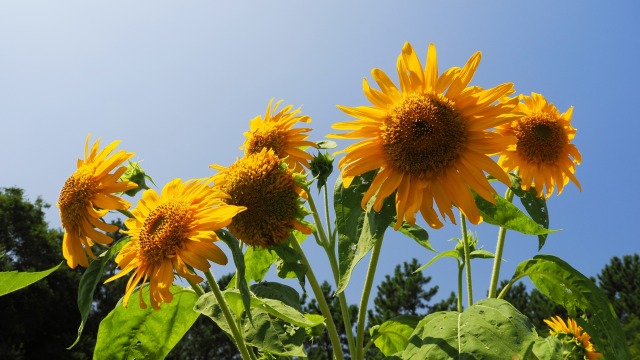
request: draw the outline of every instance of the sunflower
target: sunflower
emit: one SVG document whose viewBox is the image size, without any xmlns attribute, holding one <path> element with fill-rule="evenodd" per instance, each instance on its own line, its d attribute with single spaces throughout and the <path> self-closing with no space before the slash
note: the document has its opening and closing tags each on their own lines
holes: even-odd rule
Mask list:
<svg viewBox="0 0 640 360">
<path fill-rule="evenodd" d="M 164 187 L 160 195 L 152 189 L 145 191 L 136 208 L 132 210 L 133 217 L 126 220 L 125 224 L 129 230 L 124 232 L 132 237 L 115 258 L 122 271 L 106 281 L 112 281 L 134 271 L 128 282 L 123 302 L 126 307 L 131 294 L 139 283 L 150 282 L 150 299 L 152 307 L 157 310 L 162 302 L 172 302 L 172 296 L 169 290 L 173 282 L 174 272 L 194 283 L 200 283 L 203 279 L 189 270 L 187 265 L 205 272 L 210 268 L 209 260 L 222 265 L 227 264 L 227 257 L 214 242 L 218 239 L 215 231 L 228 225 L 234 216 L 245 209 L 241 207 L 227 205 L 222 202 L 227 195 L 209 185 L 210 181 L 193 180 L 185 182 L 175 179 Z M 140 294 L 140 307 L 147 307 Z"/>
<path fill-rule="evenodd" d="M 566 323 L 558 316 L 543 320 L 550 328 L 550 335 L 556 336 L 562 341 L 566 348 L 570 353 L 575 355 L 577 359 L 584 359 L 593 360 L 601 358 L 602 354 L 597 352 L 590 340 L 591 338 L 589 334 L 583 331 L 582 327 L 578 325 L 575 320 L 568 318 Z"/>
<path fill-rule="evenodd" d="M 120 177 L 127 169 L 121 164 L 135 154 L 121 150 L 111 154 L 120 142 L 114 141 L 99 152 L 100 138 L 94 143 L 89 152 L 89 140 L 91 135 L 87 135 L 85 146 L 84 159 L 78 159 L 76 171 L 67 179 L 63 186 L 57 203 L 63 228 L 65 229 L 62 246 L 63 254 L 69 267 L 74 268 L 79 265 L 87 268 L 88 264 L 87 252 L 91 258 L 95 258 L 91 248 L 95 243 L 104 244 L 110 244 L 113 239 L 95 228 L 107 232 L 117 231 L 118 227 L 104 222 L 101 218 L 111 210 L 125 210 L 131 207 L 130 203 L 112 194 L 126 191 L 138 187 L 135 183 L 127 181 L 119 181 Z"/>
<path fill-rule="evenodd" d="M 274 150 L 263 148 L 260 152 L 243 157 L 227 168 L 216 165 L 210 166 L 220 172 L 212 177 L 215 184 L 224 192 L 229 194 L 228 204 L 243 206 L 248 210 L 236 215 L 228 228 L 231 233 L 245 243 L 249 245 L 265 247 L 279 244 L 285 241 L 294 228 L 305 234 L 311 234 L 311 228 L 302 220 L 306 214 L 306 210 L 302 206 L 302 198 L 306 198 L 306 193 L 299 184 L 305 177 L 294 172 L 275 154 Z"/>
<path fill-rule="evenodd" d="M 424 69 L 411 44 L 406 43 L 396 63 L 400 85 L 399 89 L 380 69 L 372 69 L 372 75 L 381 90 L 372 89 L 365 78 L 363 82 L 364 93 L 374 106 L 345 107 L 338 106 L 342 111 L 358 120 L 333 124 L 334 129 L 352 131 L 345 134 L 330 135 L 330 137 L 345 139 L 365 139 L 347 147 L 340 153 L 346 153 L 339 163 L 345 188 L 349 186 L 354 176 L 373 170 L 379 170 L 362 201 L 363 209 L 377 192 L 373 209 L 379 212 L 385 198 L 397 190 L 395 197 L 397 216 L 396 230 L 400 227 L 404 219 L 411 224 L 415 224 L 415 214 L 419 211 L 430 226 L 438 228 L 443 225 L 434 209 L 434 201 L 443 219 L 446 215 L 455 223 L 452 207 L 454 203 L 470 221 L 476 224 L 482 220 L 470 188 L 493 203 L 495 191 L 486 179 L 485 171 L 504 183 L 509 184 L 509 177 L 489 156 L 505 149 L 515 139 L 497 135 L 489 130 L 516 117 L 512 111 L 517 100 L 504 98 L 515 90 L 510 82 L 485 90 L 477 86 L 467 87 L 473 76 L 480 61 L 481 53 L 475 53 L 463 68 L 451 68 L 439 76 L 435 46 L 430 44 Z"/>
<path fill-rule="evenodd" d="M 241 149 L 245 149 L 245 155 L 249 155 L 261 152 L 263 148 L 272 149 L 279 158 L 284 159 L 291 169 L 301 172 L 304 167 L 309 168 L 309 163 L 313 157 L 299 148 L 303 147 L 317 147 L 316 143 L 306 140 L 309 136 L 304 133 L 310 131 L 310 128 L 292 128 L 296 123 L 301 122 L 309 123 L 312 119 L 308 116 L 299 116 L 300 109 L 293 110 L 291 105 L 285 107 L 278 112 L 278 106 L 282 103 L 282 99 L 272 106 L 273 100 L 272 98 L 268 105 L 264 118 L 261 116 L 256 116 L 250 123 L 250 131 L 244 133 L 246 140 Z"/>
<path fill-rule="evenodd" d="M 507 171 L 518 170 L 522 179 L 522 188 L 526 190 L 533 186 L 536 190 L 539 198 L 543 196 L 543 188 L 546 187 L 545 198 L 551 196 L 557 184 L 559 195 L 570 179 L 581 189 L 580 183 L 575 176 L 575 164 L 581 163 L 581 155 L 575 145 L 571 143 L 577 130 L 571 126 L 573 106 L 561 115 L 553 103 L 549 103 L 541 94 L 533 93 L 529 96 L 520 96 L 521 101 L 516 109 L 525 114 L 522 118 L 506 124 L 501 125 L 495 130 L 501 134 L 517 137 L 517 143 L 511 146 L 501 154 L 498 163 Z"/>
</svg>

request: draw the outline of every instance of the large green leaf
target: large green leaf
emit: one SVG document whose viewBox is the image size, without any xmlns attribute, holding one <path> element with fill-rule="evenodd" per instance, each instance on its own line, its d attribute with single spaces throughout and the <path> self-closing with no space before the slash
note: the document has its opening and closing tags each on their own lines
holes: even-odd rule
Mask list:
<svg viewBox="0 0 640 360">
<path fill-rule="evenodd" d="M 410 337 L 420 320 L 418 316 L 403 315 L 401 316 L 395 317 L 379 325 L 374 326 L 370 331 L 371 336 L 375 339 L 374 343 L 379 350 L 386 356 L 394 354 L 405 349 L 408 344 Z"/>
<path fill-rule="evenodd" d="M 549 229 L 549 215 L 545 197 L 537 197 L 537 192 L 533 187 L 526 191 L 521 188 L 521 179 L 520 177 L 510 173 L 510 176 L 512 184 L 511 189 L 515 195 L 519 197 L 523 206 L 532 219 L 543 227 Z M 539 246 L 538 250 L 541 250 L 545 243 L 548 234 L 538 234 Z"/>
<path fill-rule="evenodd" d="M 292 240 L 290 239 L 284 243 L 278 245 L 271 248 L 278 256 L 276 263 L 277 275 L 283 279 L 290 278 L 297 278 L 303 290 L 305 286 L 305 280 L 307 269 L 307 267 L 300 262 L 301 256 L 297 251 L 290 246 L 290 241 L 299 241 L 295 238 Z"/>
<path fill-rule="evenodd" d="M 83 274 L 79 283 L 77 303 L 81 316 L 81 322 L 78 331 L 78 335 L 75 341 L 68 349 L 70 349 L 77 344 L 80 339 L 83 329 L 92 306 L 94 293 L 98 283 L 100 282 L 104 274 L 106 266 L 108 265 L 111 260 L 131 238 L 130 237 L 126 237 L 116 243 L 108 250 L 101 254 L 99 258 L 91 262 L 86 270 Z"/>
<path fill-rule="evenodd" d="M 401 355 L 401 359 L 457 359 L 462 360 L 481 359 L 494 360 L 515 359 L 530 359 L 535 342 L 537 338 L 537 334 L 526 316 L 522 314 L 509 303 L 503 300 L 495 299 L 486 299 L 477 302 L 462 313 L 450 311 L 433 313 L 421 320 L 411 336 L 408 345 Z"/>
<path fill-rule="evenodd" d="M 36 272 L 20 272 L 16 271 L 4 272 L 0 272 L 0 296 L 4 295 L 23 288 L 36 282 L 41 280 L 55 271 L 63 264 L 63 262 L 52 268 L 44 271 Z"/>
<path fill-rule="evenodd" d="M 122 305 L 122 299 L 100 324 L 94 355 L 94 359 L 106 360 L 163 359 L 192 325 L 199 315 L 193 308 L 198 297 L 192 290 L 173 285 L 170 290 L 174 296 L 171 303 L 163 303 L 159 311 L 149 307 L 145 309 L 140 308 L 138 299 L 140 288 L 134 292 L 127 308 Z M 149 287 L 145 285 L 142 289 L 143 296 L 149 303 Z"/>
<path fill-rule="evenodd" d="M 557 337 L 553 336 L 548 336 L 544 338 L 540 336 L 536 341 L 533 348 L 533 352 L 537 359 L 544 360 L 564 360 L 563 355 L 563 346 L 561 341 Z"/>
<path fill-rule="evenodd" d="M 336 222 L 339 240 L 338 245 L 340 280 L 336 292 L 338 294 L 344 291 L 349 283 L 352 272 L 359 261 L 370 252 L 377 241 L 382 241 L 385 231 L 394 220 L 395 208 L 393 196 L 387 197 L 380 212 L 371 211 L 371 205 L 375 197 L 371 199 L 368 205 L 369 212 L 362 209 L 361 202 L 364 194 L 369 187 L 376 172 L 369 172 L 363 175 L 355 177 L 349 188 L 345 189 L 340 178 L 337 180 L 334 193 L 334 206 L 336 214 Z"/>
<path fill-rule="evenodd" d="M 223 242 L 224 241 L 229 247 L 232 253 L 232 254 L 236 268 L 236 275 L 242 280 L 237 282 L 245 310 L 250 314 L 249 310 L 250 306 L 250 293 L 245 274 L 245 268 L 244 255 L 241 250 L 239 240 L 229 232 L 225 230 L 219 230 L 215 232 Z"/>
<path fill-rule="evenodd" d="M 252 292 L 259 298 L 266 298 L 278 300 L 291 307 L 301 312 L 300 297 L 299 293 L 293 288 L 289 286 L 275 282 L 261 282 L 261 283 L 252 285 L 251 288 Z"/>
<path fill-rule="evenodd" d="M 254 323 L 249 322 L 244 311 L 238 313 L 237 310 L 242 308 L 237 305 L 242 301 L 236 288 L 222 292 L 230 308 L 234 310 L 234 318 L 240 318 L 241 330 L 247 344 L 268 352 L 282 356 L 306 356 L 303 347 L 303 343 L 306 337 L 306 329 L 316 328 L 323 323 L 324 317 L 316 317 L 306 316 L 284 302 L 276 299 L 251 297 L 251 315 Z M 196 304 L 194 309 L 212 319 L 227 333 L 231 334 L 230 328 L 214 295 L 206 293 Z M 281 299 L 287 299 L 291 297 L 290 289 L 271 287 L 267 289 L 260 289 L 261 294 Z"/>
<path fill-rule="evenodd" d="M 484 221 L 493 225 L 501 226 L 507 229 L 516 231 L 530 235 L 542 235 L 556 232 L 556 230 L 551 230 L 544 227 L 539 224 L 524 213 L 516 206 L 499 195 L 494 195 L 496 204 L 491 203 L 478 195 L 474 193 L 475 202 L 479 209 Z"/>
<path fill-rule="evenodd" d="M 622 328 L 613 308 L 603 291 L 590 279 L 585 276 L 561 259 L 551 255 L 538 255 L 519 264 L 513 277 L 503 291 L 507 291 L 510 286 L 523 277 L 528 276 L 537 288 L 552 301 L 565 307 L 569 313 L 591 336 L 597 350 L 602 353 L 608 359 L 629 359 L 629 353 Z M 583 311 L 582 317 L 578 317 L 578 309 Z"/>
</svg>

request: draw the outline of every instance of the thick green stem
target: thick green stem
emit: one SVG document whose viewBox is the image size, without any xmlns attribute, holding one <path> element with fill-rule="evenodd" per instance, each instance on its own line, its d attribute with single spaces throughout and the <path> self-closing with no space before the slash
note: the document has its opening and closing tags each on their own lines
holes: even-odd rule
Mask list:
<svg viewBox="0 0 640 360">
<path fill-rule="evenodd" d="M 460 314 L 462 311 L 462 298 L 463 284 L 463 280 L 462 282 L 464 264 L 463 264 L 459 262 L 458 265 L 458 290 L 457 305 L 457 309 Z"/>
<path fill-rule="evenodd" d="M 335 359 L 339 360 L 343 360 L 344 356 L 341 343 L 339 337 L 330 309 L 320 286 L 306 257 L 300 245 L 296 239 L 292 237 L 291 240 L 292 247 L 300 254 L 302 264 L 307 268 L 306 275 L 312 289 L 320 307 L 322 314 L 325 318 L 327 328 L 334 354 Z"/>
<path fill-rule="evenodd" d="M 216 280 L 210 271 L 206 271 L 205 274 L 213 293 L 216 298 L 226 320 L 231 330 L 234 339 L 243 359 L 248 360 L 254 358 L 247 347 L 242 335 L 236 324 L 235 320 L 219 287 Z"/>
<path fill-rule="evenodd" d="M 329 243 L 331 248 L 333 248 L 334 242 L 335 242 L 333 238 L 332 233 L 330 215 L 329 207 L 328 194 L 327 186 L 325 185 L 323 188 L 324 193 L 325 213 L 325 221 L 327 228 L 327 233 L 329 236 Z"/>
<path fill-rule="evenodd" d="M 187 281 L 199 297 L 201 297 L 205 293 L 201 286 L 198 284 L 186 279 Z"/>
<path fill-rule="evenodd" d="M 375 242 L 372 252 L 366 276 L 359 309 L 357 325 L 356 342 L 356 349 L 357 353 L 355 359 L 361 360 L 364 359 L 364 353 L 363 349 L 365 326 L 365 321 L 368 305 L 368 301 L 371 290 L 380 253 L 383 239 L 382 238 Z"/>
<path fill-rule="evenodd" d="M 500 268 L 502 259 L 507 229 L 503 227 L 500 227 L 497 242 L 495 255 L 492 273 L 489 290 L 488 298 L 495 298 L 496 296 L 499 279 Z M 513 200 L 514 193 L 509 187 L 505 194 L 505 199 L 510 202 Z"/>
<path fill-rule="evenodd" d="M 466 217 L 460 212 L 461 223 L 461 227 L 462 235 L 464 250 L 464 256 L 466 272 L 467 283 L 467 287 L 468 307 L 471 307 L 473 304 L 473 292 L 472 288 L 471 265 L 470 258 L 469 237 L 467 233 Z"/>
<path fill-rule="evenodd" d="M 308 200 L 320 239 L 319 243 L 324 249 L 330 263 L 336 286 L 338 286 L 340 278 L 340 272 L 335 253 L 335 242 L 333 238 L 328 238 L 322 226 L 318 212 L 312 197 L 310 193 L 308 193 Z M 345 293 L 341 292 L 338 296 L 345 329 L 344 330 L 347 336 L 347 340 L 349 348 L 351 354 L 355 354 L 355 341 L 352 329 L 351 328 L 351 319 Z M 328 233 L 331 234 L 330 221 L 328 206 L 328 196 L 325 185 L 325 210 L 326 222 L 328 229 Z"/>
</svg>

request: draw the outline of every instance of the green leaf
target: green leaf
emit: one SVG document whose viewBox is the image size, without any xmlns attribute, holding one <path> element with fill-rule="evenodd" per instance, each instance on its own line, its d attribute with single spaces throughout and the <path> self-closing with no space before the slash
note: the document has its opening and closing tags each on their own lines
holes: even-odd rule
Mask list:
<svg viewBox="0 0 640 360">
<path fill-rule="evenodd" d="M 81 316 L 81 322 L 78 331 L 78 335 L 75 341 L 68 349 L 70 349 L 79 342 L 83 329 L 91 309 L 93 302 L 93 296 L 98 283 L 100 282 L 104 274 L 106 267 L 114 256 L 121 250 L 124 245 L 130 241 L 131 237 L 126 237 L 116 243 L 108 250 L 102 253 L 100 257 L 90 263 L 88 268 L 85 270 L 79 283 L 77 303 Z"/>
<path fill-rule="evenodd" d="M 484 221 L 493 225 L 501 226 L 507 229 L 516 231 L 530 235 L 541 235 L 556 232 L 556 230 L 550 230 L 543 227 L 521 211 L 519 208 L 499 195 L 494 196 L 496 203 L 495 205 L 474 193 L 474 197 Z"/>
<path fill-rule="evenodd" d="M 509 303 L 503 300 L 495 299 L 486 299 L 477 302 L 462 313 L 451 311 L 430 314 L 420 321 L 410 338 L 408 345 L 401 355 L 402 359 L 458 359 L 462 360 L 481 359 L 517 359 L 528 359 L 531 354 L 537 335 L 527 317 L 522 314 Z"/>
<path fill-rule="evenodd" d="M 403 234 L 409 237 L 425 248 L 431 251 L 436 252 L 431 245 L 429 241 L 429 235 L 425 229 L 417 225 L 410 225 L 405 220 L 399 230 Z"/>
<path fill-rule="evenodd" d="M 539 337 L 534 344 L 533 352 L 537 359 L 546 360 L 564 360 L 563 353 L 564 349 L 561 341 L 557 337 L 553 336 L 549 336 L 545 338 Z"/>
<path fill-rule="evenodd" d="M 229 247 L 232 253 L 237 272 L 236 275 L 242 280 L 237 282 L 239 286 L 239 290 L 242 297 L 244 307 L 245 311 L 250 314 L 249 310 L 250 306 L 250 293 L 245 274 L 245 269 L 244 256 L 239 245 L 239 240 L 234 237 L 231 233 L 225 230 L 219 230 L 215 232 L 223 242 L 224 241 Z"/>
<path fill-rule="evenodd" d="M 251 315 L 254 323 L 250 323 L 245 315 L 240 316 L 241 330 L 247 344 L 258 348 L 263 351 L 282 356 L 295 356 L 306 357 L 303 346 L 306 335 L 306 329 L 316 328 L 324 322 L 324 317 L 314 317 L 302 315 L 298 311 L 279 300 L 264 298 L 258 298 L 254 296 L 251 299 Z M 200 298 L 196 304 L 194 309 L 214 320 L 224 332 L 231 334 L 230 328 L 214 295 L 210 293 Z M 223 294 L 230 307 L 238 308 L 232 304 L 241 302 L 238 290 L 224 290 Z M 240 315 L 235 313 L 236 318 Z M 293 320 L 292 324 L 289 320 Z"/>
<path fill-rule="evenodd" d="M 277 275 L 282 278 L 297 278 L 303 290 L 305 286 L 305 278 L 307 270 L 307 267 L 300 263 L 301 257 L 299 253 L 294 249 L 290 247 L 290 239 L 285 243 L 270 248 L 279 256 L 276 262 L 276 267 L 278 271 Z M 295 238 L 293 241 L 297 241 Z"/>
<path fill-rule="evenodd" d="M 289 286 L 275 282 L 263 282 L 261 283 L 252 285 L 251 288 L 252 292 L 259 298 L 266 298 L 278 300 L 295 309 L 300 312 L 302 311 L 300 303 L 300 295 L 295 289 Z"/>
<path fill-rule="evenodd" d="M 371 336 L 375 338 L 374 343 L 379 350 L 386 356 L 389 356 L 405 349 L 408 344 L 411 335 L 419 322 L 421 318 L 417 316 L 403 315 L 401 316 L 395 317 L 371 329 Z"/>
<path fill-rule="evenodd" d="M 488 259 L 493 258 L 496 256 L 494 254 L 488 251 L 481 249 L 477 249 L 470 252 L 470 258 L 475 259 L 475 258 L 479 258 Z"/>
<path fill-rule="evenodd" d="M 122 299 L 111 312 L 100 323 L 96 345 L 94 352 L 94 359 L 132 359 L 163 359 L 192 325 L 199 315 L 193 309 L 198 296 L 192 291 L 173 284 L 171 291 L 174 296 L 171 303 L 163 303 L 160 310 L 154 310 L 150 307 L 141 309 L 137 300 L 140 289 L 136 290 L 131 296 L 132 300 L 126 308 L 122 306 Z M 142 289 L 143 296 L 149 303 L 149 287 L 145 285 Z"/>
<path fill-rule="evenodd" d="M 48 270 L 37 272 L 20 272 L 16 271 L 4 272 L 0 272 L 0 296 L 16 291 L 43 279 L 58 269 L 64 262 L 61 262 L 60 264 Z"/>
<path fill-rule="evenodd" d="M 270 250 L 260 247 L 249 246 L 244 255 L 244 262 L 246 266 L 246 270 L 245 274 L 247 281 L 252 281 L 259 282 L 263 280 L 271 266 L 277 259 L 277 255 Z"/>
<path fill-rule="evenodd" d="M 521 187 L 521 179 L 520 177 L 510 173 L 510 176 L 512 184 L 511 188 L 515 195 L 519 197 L 524 208 L 534 221 L 547 229 L 549 228 L 549 216 L 546 201 L 543 197 L 539 198 L 535 189 L 531 188 L 527 191 L 524 191 Z M 538 234 L 539 244 L 538 252 L 540 251 L 544 245 L 548 234 Z"/>
<path fill-rule="evenodd" d="M 590 279 L 585 276 L 561 259 L 551 255 L 538 255 L 519 264 L 513 277 L 503 291 L 503 293 L 513 284 L 522 277 L 528 276 L 536 287 L 539 290 L 551 300 L 565 307 L 572 318 L 590 334 L 597 350 L 603 354 L 606 359 L 626 359 L 630 357 L 622 328 L 610 302 L 602 290 Z M 578 317 L 578 309 L 584 311 L 583 317 Z"/>
<path fill-rule="evenodd" d="M 441 258 L 448 257 L 450 257 L 458 260 L 458 251 L 454 249 L 450 250 L 448 250 L 438 254 L 431 259 L 428 263 L 420 267 L 413 272 L 415 273 L 421 271 L 425 269 Z"/>
<path fill-rule="evenodd" d="M 377 241 L 382 241 L 385 231 L 393 221 L 395 214 L 394 196 L 390 196 L 384 201 L 381 211 L 377 212 L 371 210 L 366 212 L 362 209 L 361 202 L 364 194 L 370 185 L 376 172 L 372 171 L 354 178 L 349 188 L 345 189 L 340 178 L 337 180 L 334 192 L 334 205 L 338 235 L 339 268 L 341 276 L 336 292 L 337 295 L 345 290 L 349 282 L 353 270 L 357 264 L 373 247 Z M 368 209 L 370 209 L 375 197 L 373 197 L 368 204 Z"/>
</svg>

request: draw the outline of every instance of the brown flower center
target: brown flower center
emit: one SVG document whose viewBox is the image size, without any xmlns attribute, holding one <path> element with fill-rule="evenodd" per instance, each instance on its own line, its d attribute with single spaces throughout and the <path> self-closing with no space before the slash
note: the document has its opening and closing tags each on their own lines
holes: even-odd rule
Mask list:
<svg viewBox="0 0 640 360">
<path fill-rule="evenodd" d="M 398 171 L 426 179 L 436 176 L 458 159 L 465 146 L 467 136 L 466 121 L 455 108 L 450 100 L 435 94 L 413 95 L 407 98 L 389 112 L 389 117 L 381 129 L 382 135 L 383 150 L 389 163 Z"/>
<path fill-rule="evenodd" d="M 81 227 L 87 207 L 91 206 L 91 200 L 96 192 L 97 184 L 90 169 L 80 169 L 73 175 L 67 179 L 61 191 L 57 204 L 60 210 L 62 225 L 66 230 L 78 229 Z"/>
<path fill-rule="evenodd" d="M 182 247 L 187 235 L 192 218 L 188 204 L 180 201 L 169 201 L 161 204 L 151 212 L 145 220 L 140 232 L 139 245 L 142 255 L 147 262 L 154 264 L 175 256 L 176 252 Z"/>
<path fill-rule="evenodd" d="M 517 139 L 517 150 L 522 158 L 531 163 L 541 163 L 552 164 L 556 163 L 563 153 L 568 142 L 568 136 L 561 124 L 550 114 L 540 112 L 526 117 L 518 122 L 514 130 L 514 133 Z"/>
<path fill-rule="evenodd" d="M 247 147 L 247 154 L 252 154 L 259 153 L 264 148 L 273 150 L 277 156 L 282 157 L 287 156 L 284 154 L 285 146 L 285 132 L 273 126 L 266 126 L 265 128 L 257 131 L 252 134 Z"/>
<path fill-rule="evenodd" d="M 287 239 L 292 229 L 292 223 L 297 218 L 299 196 L 295 190 L 295 181 L 292 173 L 281 167 L 281 160 L 272 153 L 263 153 L 243 158 L 228 169 L 227 182 L 223 189 L 230 197 L 228 204 L 247 207 L 248 209 L 236 215 L 229 226 L 229 230 L 237 237 L 249 245 L 260 246 L 276 245 Z"/>
</svg>

